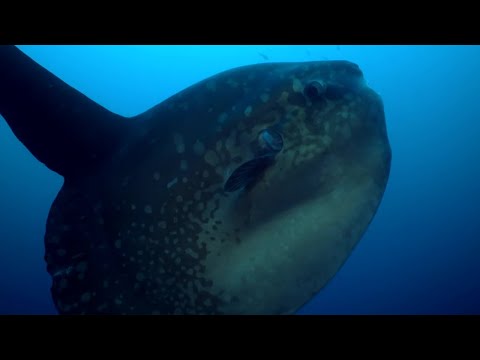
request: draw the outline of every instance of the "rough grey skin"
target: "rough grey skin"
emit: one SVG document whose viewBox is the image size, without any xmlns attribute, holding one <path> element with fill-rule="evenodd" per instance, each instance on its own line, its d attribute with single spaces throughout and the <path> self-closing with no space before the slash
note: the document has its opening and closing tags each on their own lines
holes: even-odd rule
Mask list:
<svg viewBox="0 0 480 360">
<path fill-rule="evenodd" d="M 57 308 L 62 313 L 183 314 L 291 314 L 309 300 L 335 275 L 365 231 L 377 210 L 387 183 L 391 156 L 381 99 L 365 84 L 358 66 L 344 61 L 264 64 L 243 67 L 222 73 L 192 86 L 132 120 L 138 122 L 141 131 L 118 153 L 110 164 L 88 178 L 67 179 L 50 212 L 45 240 L 48 270 L 53 277 L 52 291 Z M 284 148 L 276 159 L 250 188 L 231 193 L 223 191 L 225 181 L 234 169 L 254 156 L 259 131 L 283 119 L 285 123 L 283 131 Z M 304 87 L 312 81 L 339 86 L 341 90 L 311 98 L 304 94 Z"/>
</svg>

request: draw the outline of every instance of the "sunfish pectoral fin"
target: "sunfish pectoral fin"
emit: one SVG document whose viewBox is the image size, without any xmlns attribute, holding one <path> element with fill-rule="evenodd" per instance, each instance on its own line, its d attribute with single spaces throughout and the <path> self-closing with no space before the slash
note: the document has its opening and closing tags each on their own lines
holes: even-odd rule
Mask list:
<svg viewBox="0 0 480 360">
<path fill-rule="evenodd" d="M 236 168 L 227 180 L 224 186 L 224 190 L 227 192 L 231 192 L 236 191 L 247 186 L 257 179 L 264 171 L 265 169 L 273 163 L 275 155 L 273 154 L 269 154 L 257 157 L 252 160 L 246 162 Z"/>
<path fill-rule="evenodd" d="M 14 46 L 0 46 L 0 113 L 5 119 L 15 135 L 36 158 L 52 170 L 64 176 L 84 174 L 97 169 L 101 163 L 111 156 L 133 129 L 133 123 L 124 117 L 112 113 L 67 84 L 34 61 Z"/>
</svg>

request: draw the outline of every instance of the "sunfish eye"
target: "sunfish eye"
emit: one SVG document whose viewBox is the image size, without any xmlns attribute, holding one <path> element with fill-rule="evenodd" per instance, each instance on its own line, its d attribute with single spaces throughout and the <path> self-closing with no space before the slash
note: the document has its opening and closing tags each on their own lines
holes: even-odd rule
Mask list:
<svg viewBox="0 0 480 360">
<path fill-rule="evenodd" d="M 305 86 L 304 91 L 304 95 L 311 100 L 315 100 L 321 97 L 325 92 L 327 88 L 326 84 L 324 82 L 315 80 L 310 82 Z"/>
<path fill-rule="evenodd" d="M 259 135 L 261 143 L 264 144 L 267 149 L 272 152 L 278 152 L 282 150 L 283 146 L 283 139 L 281 134 L 275 130 L 271 128 L 263 130 L 262 130 Z"/>
</svg>

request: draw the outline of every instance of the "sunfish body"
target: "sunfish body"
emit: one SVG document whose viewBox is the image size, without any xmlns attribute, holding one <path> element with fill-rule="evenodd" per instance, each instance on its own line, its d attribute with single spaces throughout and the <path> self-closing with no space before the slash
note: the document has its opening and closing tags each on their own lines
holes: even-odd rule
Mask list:
<svg viewBox="0 0 480 360">
<path fill-rule="evenodd" d="M 0 112 L 17 136 L 37 159 L 64 177 L 64 183 L 50 210 L 45 237 L 47 270 L 53 276 L 52 295 L 58 312 L 66 314 L 291 314 L 312 298 L 335 274 L 346 260 L 374 217 L 383 195 L 389 175 L 391 155 L 381 98 L 365 82 L 358 65 L 345 61 L 322 61 L 298 63 L 268 63 L 246 66 L 226 71 L 191 86 L 142 114 L 128 119 L 111 113 L 66 84 L 13 47 L 1 47 L 0 52 Z"/>
</svg>

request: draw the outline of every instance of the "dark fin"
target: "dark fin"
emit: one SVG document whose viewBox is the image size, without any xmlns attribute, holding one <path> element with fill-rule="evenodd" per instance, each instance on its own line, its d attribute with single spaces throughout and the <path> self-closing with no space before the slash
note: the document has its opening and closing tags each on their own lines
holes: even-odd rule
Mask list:
<svg viewBox="0 0 480 360">
<path fill-rule="evenodd" d="M 226 182 L 223 189 L 227 192 L 232 192 L 238 190 L 247 186 L 252 182 L 258 178 L 268 166 L 272 164 L 274 157 L 273 155 L 265 155 L 254 159 L 244 163 L 234 170 Z"/>
<path fill-rule="evenodd" d="M 64 82 L 34 61 L 14 46 L 0 46 L 0 113 L 5 119 L 15 135 L 36 158 L 52 170 L 64 176 L 82 175 L 94 171 L 99 167 L 102 162 L 107 161 L 126 137 L 132 124 L 128 119 L 110 112 Z"/>
</svg>

